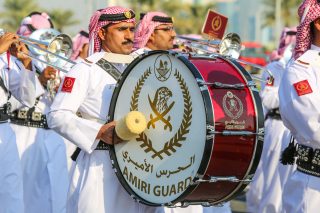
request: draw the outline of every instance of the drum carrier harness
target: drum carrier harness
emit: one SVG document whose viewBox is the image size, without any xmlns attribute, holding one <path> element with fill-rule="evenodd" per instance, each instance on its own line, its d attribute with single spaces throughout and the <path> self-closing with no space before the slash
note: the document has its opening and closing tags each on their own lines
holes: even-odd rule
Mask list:
<svg viewBox="0 0 320 213">
<path fill-rule="evenodd" d="M 9 90 L 7 89 L 1 76 L 0 77 L 0 86 L 5 92 L 6 93 L 8 94 L 7 99 L 7 103 L 5 104 L 1 107 L 0 108 L 0 123 L 4 123 L 9 121 L 10 117 L 11 105 L 9 101 L 9 100 L 11 96 L 11 94 Z"/>
<path fill-rule="evenodd" d="M 109 62 L 106 59 L 102 58 L 96 62 L 96 66 L 97 65 L 110 75 L 117 81 L 121 78 L 121 72 L 120 72 Z M 104 142 L 100 140 L 95 150 L 109 150 L 109 145 Z M 71 154 L 71 159 L 75 162 L 77 158 L 80 153 L 81 150 L 78 146 L 72 155 Z"/>
</svg>

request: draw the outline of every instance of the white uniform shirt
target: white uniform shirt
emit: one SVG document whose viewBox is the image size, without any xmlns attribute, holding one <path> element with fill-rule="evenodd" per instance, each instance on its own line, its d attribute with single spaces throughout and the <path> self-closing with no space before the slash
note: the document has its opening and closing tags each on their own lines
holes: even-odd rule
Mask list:
<svg viewBox="0 0 320 213">
<path fill-rule="evenodd" d="M 71 170 L 71 181 L 69 189 L 69 197 L 67 207 L 68 212 L 86 213 L 97 212 L 101 213 L 110 212 L 125 212 L 129 213 L 150 212 L 163 212 L 163 208 L 156 208 L 143 205 L 133 200 L 120 184 L 115 174 L 109 159 L 109 152 L 104 150 L 98 150 L 94 151 L 99 141 L 95 139 L 102 125 L 106 123 L 111 99 L 116 81 L 113 77 L 95 63 L 107 53 L 96 53 L 87 58 L 87 62 L 82 62 L 74 66 L 65 78 L 51 107 L 48 117 L 48 121 L 49 127 L 55 130 L 64 137 L 72 142 L 82 150 Z M 116 68 L 122 72 L 127 64 L 113 63 Z M 119 55 L 113 58 L 118 59 L 122 56 L 114 53 L 113 56 Z M 82 117 L 75 115 L 78 110 Z"/>
<path fill-rule="evenodd" d="M 25 105 L 30 107 L 34 104 L 35 98 L 35 84 L 36 80 L 35 73 L 25 69 L 22 63 L 16 58 L 12 56 L 10 57 L 10 61 L 8 66 L 7 54 L 5 53 L 0 56 L 0 75 L 3 80 L 6 87 L 11 93 L 12 95 Z M 1 87 L 0 92 L 0 106 L 3 106 L 7 101 L 8 93 L 7 95 Z"/>
<path fill-rule="evenodd" d="M 279 107 L 279 103 L 278 90 L 282 76 L 284 72 L 285 66 L 285 64 L 283 60 L 278 60 L 280 61 L 274 61 L 267 65 L 266 69 L 268 69 L 272 74 L 274 78 L 274 80 L 271 85 L 261 84 L 261 85 L 260 98 L 261 96 L 263 106 L 266 110 L 266 111 Z M 263 80 L 267 80 L 269 77 L 267 72 L 263 72 Z"/>
<path fill-rule="evenodd" d="M 282 79 L 279 90 L 280 111 L 284 123 L 291 132 L 297 143 L 305 145 L 310 147 L 320 149 L 320 89 L 319 85 L 320 75 L 320 56 L 319 54 L 320 48 L 312 45 L 310 50 L 306 52 L 293 63 L 286 71 Z M 282 203 L 282 212 L 288 213 L 290 212 L 303 213 L 307 211 L 309 213 L 318 213 L 320 206 L 320 190 L 319 177 L 312 176 L 298 171 L 296 171 L 288 177 L 283 190 Z"/>
<path fill-rule="evenodd" d="M 100 67 L 94 63 L 103 57 L 105 53 L 101 51 L 101 53 L 94 54 L 87 59 L 93 63 L 79 63 L 75 65 L 67 75 L 70 80 L 74 82 L 70 92 L 65 92 L 61 91 L 64 83 L 62 83 L 52 105 L 48 118 L 48 123 L 50 127 L 60 133 L 64 137 L 72 142 L 84 151 L 91 153 L 96 147 L 99 141 L 95 139 L 102 125 L 106 122 L 110 103 L 116 80 Z M 114 64 L 119 70 L 123 71 L 125 67 L 125 64 Z M 77 111 L 81 112 L 82 118 L 78 117 L 76 114 Z"/>
<path fill-rule="evenodd" d="M 284 124 L 291 132 L 293 136 L 297 141 L 299 143 L 315 148 L 320 148 L 320 88 L 319 84 L 320 78 L 320 57 L 319 52 L 320 48 L 312 45 L 312 48 L 305 53 L 292 64 L 285 73 L 279 89 L 280 106 L 280 110 Z"/>
</svg>

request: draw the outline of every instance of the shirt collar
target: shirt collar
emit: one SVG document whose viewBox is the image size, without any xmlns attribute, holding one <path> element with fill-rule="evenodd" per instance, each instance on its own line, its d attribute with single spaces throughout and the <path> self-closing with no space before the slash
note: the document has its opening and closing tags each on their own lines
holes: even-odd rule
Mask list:
<svg viewBox="0 0 320 213">
<path fill-rule="evenodd" d="M 310 49 L 313 50 L 320 51 L 320 47 L 317 46 L 313 44 L 312 43 Z"/>
</svg>

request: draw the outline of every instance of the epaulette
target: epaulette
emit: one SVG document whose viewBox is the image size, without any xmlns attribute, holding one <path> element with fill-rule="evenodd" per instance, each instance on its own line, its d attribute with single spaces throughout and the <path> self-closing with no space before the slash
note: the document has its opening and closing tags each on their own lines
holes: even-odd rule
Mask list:
<svg viewBox="0 0 320 213">
<path fill-rule="evenodd" d="M 84 63 L 90 66 L 94 63 L 90 61 L 89 61 L 87 58 L 83 60 Z"/>
<path fill-rule="evenodd" d="M 314 63 L 319 57 L 318 51 L 312 50 L 308 50 L 297 59 L 296 59 L 294 63 L 297 65 L 301 66 L 305 68 L 307 68 L 311 65 L 314 64 Z"/>
<path fill-rule="evenodd" d="M 310 64 L 299 59 L 297 59 L 297 62 L 303 65 L 310 65 Z"/>
</svg>

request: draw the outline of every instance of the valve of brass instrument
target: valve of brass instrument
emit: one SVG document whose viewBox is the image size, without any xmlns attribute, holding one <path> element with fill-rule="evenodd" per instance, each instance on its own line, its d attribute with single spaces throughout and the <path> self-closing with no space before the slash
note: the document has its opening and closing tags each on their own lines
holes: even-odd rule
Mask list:
<svg viewBox="0 0 320 213">
<path fill-rule="evenodd" d="M 145 117 L 141 112 L 137 111 L 131 111 L 125 116 L 118 120 L 115 127 L 116 134 L 123 140 L 131 140 L 135 138 L 146 129 L 147 125 L 147 122 Z"/>
</svg>

